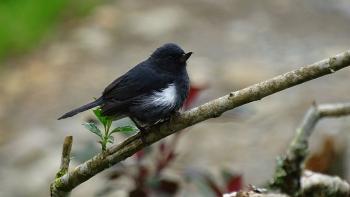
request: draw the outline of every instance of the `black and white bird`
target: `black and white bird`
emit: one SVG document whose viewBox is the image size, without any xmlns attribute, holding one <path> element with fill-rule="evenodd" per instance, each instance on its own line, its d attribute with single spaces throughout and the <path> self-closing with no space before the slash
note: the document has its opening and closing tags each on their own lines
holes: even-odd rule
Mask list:
<svg viewBox="0 0 350 197">
<path fill-rule="evenodd" d="M 129 116 L 132 119 L 148 125 L 168 118 L 173 113 L 179 110 L 187 97 L 189 90 L 189 77 L 186 69 L 187 61 L 193 52 L 186 53 L 179 46 L 173 43 L 167 43 L 154 51 L 148 59 L 140 63 L 123 75 L 118 78 L 105 88 L 101 97 L 92 102 L 64 114 L 59 119 L 67 118 L 100 105 L 102 110 L 102 114 L 106 116 L 119 117 Z"/>
</svg>

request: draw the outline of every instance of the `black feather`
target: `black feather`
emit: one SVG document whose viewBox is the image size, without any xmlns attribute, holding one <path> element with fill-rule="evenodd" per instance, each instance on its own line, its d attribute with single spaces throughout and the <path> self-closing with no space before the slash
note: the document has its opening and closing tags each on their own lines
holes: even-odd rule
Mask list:
<svg viewBox="0 0 350 197">
<path fill-rule="evenodd" d="M 75 115 L 79 113 L 87 110 L 100 105 L 103 103 L 103 99 L 101 98 L 98 99 L 92 102 L 75 109 L 66 113 L 60 117 L 59 116 L 58 120 L 63 119 L 74 116 Z"/>
</svg>

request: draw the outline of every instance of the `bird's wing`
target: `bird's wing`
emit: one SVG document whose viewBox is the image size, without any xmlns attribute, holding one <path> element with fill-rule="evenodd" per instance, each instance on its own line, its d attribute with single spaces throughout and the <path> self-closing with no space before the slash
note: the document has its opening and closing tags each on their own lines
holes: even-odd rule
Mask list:
<svg viewBox="0 0 350 197">
<path fill-rule="evenodd" d="M 148 66 L 141 63 L 122 76 L 117 79 L 107 86 L 104 91 L 102 96 L 105 101 L 111 100 L 124 102 L 138 97 L 151 92 L 157 90 L 164 88 L 170 83 L 171 83 L 172 77 L 166 76 L 168 77 L 163 77 L 161 73 L 157 73 L 155 70 Z"/>
</svg>

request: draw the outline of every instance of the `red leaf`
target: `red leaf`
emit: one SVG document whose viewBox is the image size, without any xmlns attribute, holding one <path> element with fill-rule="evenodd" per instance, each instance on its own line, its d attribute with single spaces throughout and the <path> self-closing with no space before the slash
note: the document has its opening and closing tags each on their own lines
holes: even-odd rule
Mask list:
<svg viewBox="0 0 350 197">
<path fill-rule="evenodd" d="M 166 144 L 163 142 L 161 142 L 159 146 L 160 155 L 161 154 L 163 154 L 165 152 L 166 148 Z"/>
<path fill-rule="evenodd" d="M 208 87 L 207 86 L 207 85 L 198 86 L 192 85 L 191 84 L 188 96 L 183 105 L 184 110 L 185 109 L 188 109 L 196 100 L 198 97 L 200 92 Z"/>
<path fill-rule="evenodd" d="M 305 161 L 305 169 L 308 169 L 317 172 L 323 173 L 327 173 L 332 166 L 332 164 L 334 164 L 337 157 L 336 141 L 334 137 L 330 136 L 326 136 L 323 141 L 321 145 L 322 146 L 319 151 L 310 154 L 309 158 Z"/>
<path fill-rule="evenodd" d="M 232 192 L 241 190 L 243 185 L 243 179 L 241 175 L 235 175 L 231 177 L 226 184 L 227 184 L 227 188 L 228 192 Z"/>
<path fill-rule="evenodd" d="M 172 151 L 168 156 L 166 161 L 169 162 L 173 160 L 174 160 L 177 155 Z"/>
<path fill-rule="evenodd" d="M 136 181 L 137 185 L 141 186 L 144 185 L 144 184 L 149 173 L 149 170 L 144 166 L 140 165 L 138 169 L 138 174 L 135 181 Z"/>
</svg>

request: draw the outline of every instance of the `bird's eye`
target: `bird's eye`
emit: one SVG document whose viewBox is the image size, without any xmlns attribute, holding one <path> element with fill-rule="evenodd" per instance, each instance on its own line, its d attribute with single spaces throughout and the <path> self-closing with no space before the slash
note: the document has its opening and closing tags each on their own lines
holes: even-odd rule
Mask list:
<svg viewBox="0 0 350 197">
<path fill-rule="evenodd" d="M 177 59 L 181 57 L 183 55 L 174 54 L 170 56 L 168 56 L 172 59 Z"/>
</svg>

